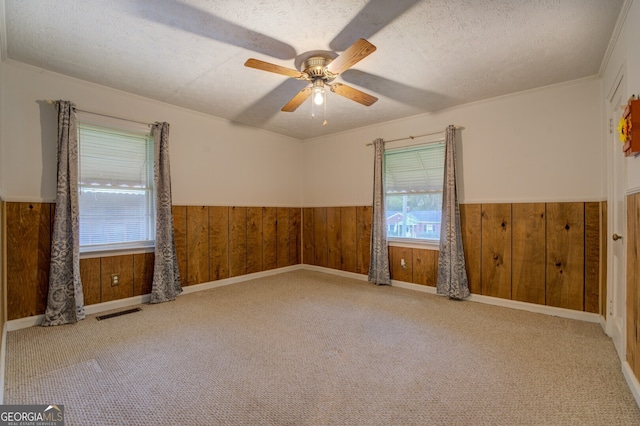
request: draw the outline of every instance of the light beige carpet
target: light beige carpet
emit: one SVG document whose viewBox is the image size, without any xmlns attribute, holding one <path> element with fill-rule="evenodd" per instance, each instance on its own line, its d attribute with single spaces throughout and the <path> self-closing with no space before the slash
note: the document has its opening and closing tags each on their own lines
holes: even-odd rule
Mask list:
<svg viewBox="0 0 640 426">
<path fill-rule="evenodd" d="M 48 328 L 35 327 L 7 333 L 5 404 L 64 404 L 68 425 L 557 425 L 640 425 L 640 412 L 622 376 L 620 364 L 612 344 L 598 325 L 475 303 L 453 301 L 433 295 L 397 288 L 385 287 L 323 273 L 300 270 L 178 297 L 175 302 L 141 306 L 143 311 L 101 321 L 90 316 L 78 324 Z"/>
</svg>

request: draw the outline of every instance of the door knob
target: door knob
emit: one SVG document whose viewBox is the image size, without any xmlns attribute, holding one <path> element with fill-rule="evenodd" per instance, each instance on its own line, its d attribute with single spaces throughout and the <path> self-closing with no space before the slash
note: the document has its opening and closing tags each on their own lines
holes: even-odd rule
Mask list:
<svg viewBox="0 0 640 426">
<path fill-rule="evenodd" d="M 612 237 L 613 240 L 616 241 L 623 238 L 622 236 L 614 233 Z"/>
</svg>

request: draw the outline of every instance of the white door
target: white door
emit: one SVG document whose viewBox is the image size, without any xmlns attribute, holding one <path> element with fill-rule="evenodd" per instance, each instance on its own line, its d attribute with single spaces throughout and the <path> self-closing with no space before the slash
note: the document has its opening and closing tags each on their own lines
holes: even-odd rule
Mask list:
<svg viewBox="0 0 640 426">
<path fill-rule="evenodd" d="M 609 152 L 608 173 L 609 180 L 608 203 L 608 226 L 609 236 L 608 245 L 609 249 L 608 263 L 609 267 L 607 291 L 606 315 L 606 333 L 612 337 L 620 356 L 624 359 L 626 338 L 624 329 L 626 284 L 625 280 L 626 234 L 626 160 L 622 151 L 622 146 L 616 128 L 622 113 L 621 105 L 626 104 L 625 94 L 626 90 L 624 76 L 620 75 L 610 93 L 609 99 L 610 105 L 609 116 L 612 130 L 609 139 L 610 148 Z"/>
</svg>

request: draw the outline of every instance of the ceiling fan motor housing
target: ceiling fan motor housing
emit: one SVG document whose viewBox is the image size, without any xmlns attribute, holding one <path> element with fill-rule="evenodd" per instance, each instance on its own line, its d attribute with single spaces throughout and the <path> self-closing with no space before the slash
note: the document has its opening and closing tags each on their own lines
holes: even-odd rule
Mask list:
<svg viewBox="0 0 640 426">
<path fill-rule="evenodd" d="M 332 59 L 325 57 L 318 56 L 314 56 L 307 59 L 302 63 L 301 71 L 307 74 L 311 80 L 320 79 L 324 80 L 325 82 L 329 82 L 333 80 L 336 76 L 330 73 L 326 68 Z"/>
</svg>

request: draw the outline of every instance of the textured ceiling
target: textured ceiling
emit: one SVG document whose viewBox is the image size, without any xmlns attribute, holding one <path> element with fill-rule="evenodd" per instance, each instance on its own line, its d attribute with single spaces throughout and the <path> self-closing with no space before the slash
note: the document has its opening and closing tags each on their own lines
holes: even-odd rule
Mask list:
<svg viewBox="0 0 640 426">
<path fill-rule="evenodd" d="M 4 0 L 7 58 L 96 83 L 221 117 L 242 125 L 255 126 L 300 139 L 304 139 L 446 108 L 509 93 L 597 74 L 624 0 L 275 0 L 81 0 Z M 251 57 L 294 69 L 310 51 L 329 51 L 339 54 L 361 37 L 376 45 L 377 50 L 338 77 L 338 81 L 380 98 L 369 108 L 329 92 L 326 127 L 311 118 L 309 99 L 293 113 L 279 111 L 307 83 L 279 75 L 242 66 Z"/>
</svg>

